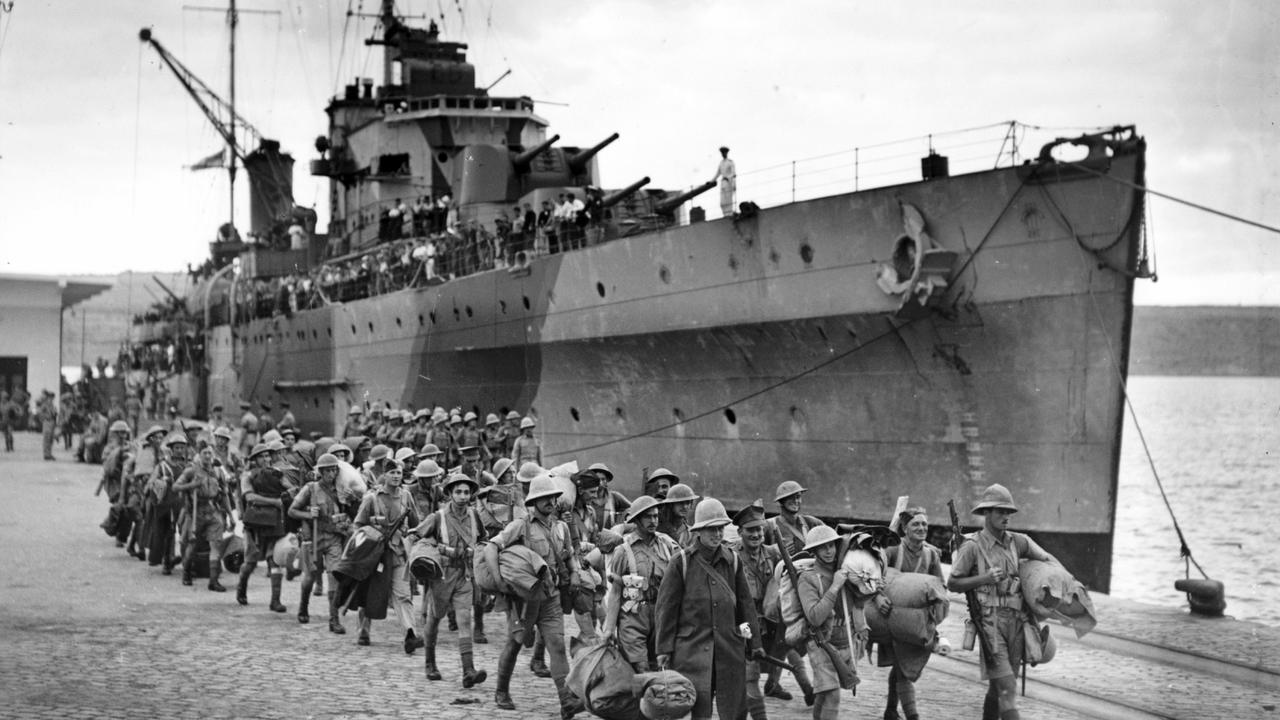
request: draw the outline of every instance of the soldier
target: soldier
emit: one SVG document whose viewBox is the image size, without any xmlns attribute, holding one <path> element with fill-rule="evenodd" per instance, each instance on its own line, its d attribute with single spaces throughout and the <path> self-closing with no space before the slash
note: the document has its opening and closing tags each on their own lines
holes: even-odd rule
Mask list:
<svg viewBox="0 0 1280 720">
<path fill-rule="evenodd" d="M 515 706 L 509 692 L 510 680 L 526 633 L 535 630 L 545 639 L 550 655 L 550 671 L 558 692 L 562 720 L 568 720 L 584 709 L 582 702 L 574 696 L 564 682 L 568 672 L 568 662 L 564 642 L 563 612 L 560 597 L 561 587 L 575 585 L 578 568 L 567 526 L 555 518 L 557 498 L 562 494 L 548 475 L 542 474 L 531 482 L 525 502 L 530 511 L 526 518 L 513 521 L 491 541 L 498 551 L 520 542 L 536 553 L 546 562 L 548 570 L 541 585 L 525 607 L 521 602 L 509 601 L 507 639 L 499 659 L 495 704 L 499 709 L 514 710 Z M 522 617 L 527 619 L 530 627 L 526 627 Z"/>
<path fill-rule="evenodd" d="M 676 540 L 681 547 L 691 547 L 693 537 L 688 520 L 689 510 L 699 498 L 690 487 L 682 483 L 677 483 L 667 492 L 666 497 L 659 504 L 659 513 L 660 519 L 659 530 Z"/>
<path fill-rule="evenodd" d="M 162 574 L 170 575 L 178 560 L 174 546 L 174 538 L 180 514 L 183 510 L 183 498 L 172 489 L 176 481 L 190 464 L 187 455 L 189 444 L 186 437 L 180 433 L 172 433 L 164 442 L 166 454 L 154 471 L 147 485 L 147 501 L 149 505 L 146 522 L 149 529 L 148 554 L 149 564 L 153 566 L 162 565 Z"/>
<path fill-rule="evenodd" d="M 339 437 L 351 437 L 360 434 L 360 430 L 363 420 L 363 409 L 358 405 L 352 405 L 348 412 L 348 419 Z"/>
<path fill-rule="evenodd" d="M 260 436 L 264 436 L 268 432 L 276 429 L 274 420 L 271 414 L 272 407 L 270 403 L 266 402 L 261 402 L 259 406 L 261 410 L 258 420 L 257 430 Z"/>
<path fill-rule="evenodd" d="M 186 515 L 186 526 L 183 530 L 184 542 L 182 584 L 189 586 L 193 584 L 195 552 L 198 541 L 202 538 L 208 542 L 208 590 L 216 592 L 226 592 L 219 580 L 224 543 L 223 536 L 227 528 L 233 524 L 231 503 L 227 480 L 221 463 L 216 457 L 213 448 L 206 446 L 199 451 L 196 461 L 182 472 L 172 489 L 175 493 L 188 494 L 190 499 L 185 501 L 189 509 Z"/>
<path fill-rule="evenodd" d="M 471 478 L 480 488 L 492 486 L 497 482 L 494 476 L 483 469 L 484 467 L 480 446 L 474 445 L 464 445 L 459 448 L 459 453 L 461 457 L 461 464 L 449 470 L 449 474 L 462 474 Z"/>
<path fill-rule="evenodd" d="M 596 547 L 600 528 L 597 518 L 595 500 L 600 490 L 600 481 L 594 472 L 578 473 L 573 479 L 577 488 L 574 507 L 561 514 L 566 519 L 578 558 L 580 568 L 585 567 L 584 556 Z M 593 644 L 597 637 L 595 624 L 597 603 L 594 594 L 575 586 L 574 609 L 573 615 L 579 627 L 578 641 L 587 644 Z"/>
<path fill-rule="evenodd" d="M 885 565 L 901 572 L 930 574 L 945 582 L 941 567 L 941 551 L 926 541 L 928 534 L 928 515 L 922 507 L 907 509 L 894 518 L 890 527 L 896 530 L 902 539 L 902 543 L 885 549 Z M 917 676 L 929 659 L 933 648 L 888 641 L 879 643 L 876 663 L 881 667 L 891 666 L 885 716 L 895 716 L 900 701 L 906 720 L 918 720 L 913 681 L 904 670 L 904 663 L 919 670 L 912 674 Z M 874 598 L 876 611 L 887 617 L 892 613 L 892 604 L 882 592 Z"/>
<path fill-rule="evenodd" d="M 503 447 L 502 455 L 510 457 L 515 441 L 521 434 L 519 424 L 522 418 L 519 412 L 512 410 L 507 413 L 504 419 L 504 422 L 500 430 Z M 517 463 L 518 468 L 521 463 Z"/>
<path fill-rule="evenodd" d="M 219 461 L 231 485 L 231 493 L 233 506 L 238 503 L 238 493 L 234 491 L 239 485 L 239 481 L 245 467 L 245 462 L 242 456 L 231 449 L 232 431 L 224 425 L 213 429 L 213 446 L 215 458 Z"/>
<path fill-rule="evenodd" d="M 521 435 L 514 440 L 510 456 L 514 463 L 518 466 L 522 466 L 527 462 L 532 462 L 541 465 L 542 461 L 541 454 L 541 445 L 533 433 L 537 423 L 531 416 L 523 418 L 520 422 Z"/>
<path fill-rule="evenodd" d="M 265 557 L 271 586 L 270 611 L 282 613 L 288 610 L 279 600 L 285 569 L 276 565 L 274 559 L 274 545 L 285 535 L 284 514 L 295 490 L 280 469 L 275 466 L 274 454 L 268 445 L 260 443 L 254 447 L 249 456 L 250 470 L 242 477 L 241 486 L 243 516 L 246 533 L 246 558 L 240 570 L 236 598 L 238 604 L 247 605 L 247 583 L 259 560 Z"/>
<path fill-rule="evenodd" d="M 420 516 L 424 518 L 437 510 L 441 504 L 441 499 L 439 489 L 436 485 L 440 478 L 444 476 L 444 472 L 433 459 L 424 459 L 418 463 L 411 476 L 413 480 L 406 479 L 405 485 L 413 500 Z"/>
<path fill-rule="evenodd" d="M 745 699 L 746 640 L 750 646 L 752 659 L 762 654 L 758 622 L 744 571 L 735 554 L 723 544 L 724 526 L 731 523 L 720 501 L 708 497 L 697 504 L 691 529 L 695 533 L 693 544 L 676 553 L 664 573 L 656 601 L 656 650 L 658 667 L 670 667 L 692 681 L 697 693 L 691 717 L 710 719 L 713 699 L 721 720 L 736 720 Z"/>
<path fill-rule="evenodd" d="M 291 411 L 291 405 L 289 401 L 285 400 L 280 403 L 283 413 L 283 415 L 276 427 L 282 431 L 287 428 L 296 428 L 297 423 L 296 418 Z"/>
<path fill-rule="evenodd" d="M 377 488 L 381 477 L 385 474 L 386 470 L 394 461 L 389 447 L 384 444 L 377 444 L 372 447 L 367 461 L 359 466 L 366 485 L 371 490 Z"/>
<path fill-rule="evenodd" d="M 604 463 L 595 463 L 588 467 L 588 471 L 594 474 L 600 483 L 600 490 L 594 498 L 594 505 L 596 509 L 598 528 L 603 529 L 608 529 L 620 523 L 631 503 L 624 495 L 609 488 L 614 475 Z"/>
<path fill-rule="evenodd" d="M 384 445 L 393 450 L 398 444 L 398 439 L 403 429 L 403 416 L 399 411 L 389 410 L 384 414 L 385 420 L 383 425 L 379 428 L 374 437 L 375 442 L 379 444 Z"/>
<path fill-rule="evenodd" d="M 983 528 L 967 537 L 955 555 L 948 584 L 950 591 L 958 593 L 975 591 L 983 609 L 982 631 L 992 646 L 992 655 L 982 652 L 981 677 L 989 683 L 983 710 L 983 720 L 1017 720 L 1020 716 L 1016 699 L 1016 673 L 1022 661 L 1024 645 L 1024 620 L 1017 564 L 1021 559 L 1057 562 L 1026 535 L 1008 530 L 1009 517 L 1018 511 L 1010 492 L 1001 484 L 993 484 L 985 489 L 971 513 L 983 516 Z"/>
<path fill-rule="evenodd" d="M 406 652 L 411 654 L 416 648 L 424 645 L 421 633 L 415 633 L 415 617 L 406 567 L 407 555 L 403 540 L 407 528 L 417 527 L 422 521 L 407 490 L 402 487 L 403 467 L 391 459 L 387 459 L 384 473 L 378 478 L 377 489 L 367 493 L 362 500 L 354 523 L 356 527 L 371 525 L 383 531 L 391 557 L 391 566 L 387 569 L 391 577 L 391 596 L 389 605 L 406 631 L 404 645 Z M 359 633 L 357 643 L 363 646 L 369 646 L 371 620 L 362 608 L 359 615 Z"/>
<path fill-rule="evenodd" d="M 485 447 L 491 460 L 510 456 L 509 452 L 505 446 L 503 428 L 499 427 L 501 422 L 497 414 L 489 413 L 485 419 L 485 425 L 483 429 L 481 442 Z"/>
<path fill-rule="evenodd" d="M 45 389 L 38 404 L 37 416 L 41 426 L 43 455 L 43 460 L 55 460 L 52 449 L 57 423 L 57 410 L 53 394 Z"/>
<path fill-rule="evenodd" d="M 430 410 L 426 408 L 421 408 L 414 413 L 413 418 L 413 426 L 410 432 L 406 432 L 405 442 L 408 447 L 417 448 L 422 446 L 430 441 Z"/>
<path fill-rule="evenodd" d="M 787 480 L 778 485 L 775 495 L 775 501 L 779 504 L 780 514 L 770 519 L 766 541 L 773 544 L 786 543 L 790 554 L 798 553 L 805 543 L 808 531 L 814 527 L 824 525 L 822 521 L 812 516 L 801 514 L 802 496 L 806 491 L 798 482 Z"/>
<path fill-rule="evenodd" d="M 242 414 L 239 424 L 240 433 L 239 449 L 241 456 L 246 455 L 258 443 L 258 419 L 251 411 L 251 403 L 242 400 L 239 404 Z"/>
<path fill-rule="evenodd" d="M 637 673 L 657 670 L 654 644 L 656 627 L 654 606 L 663 575 L 679 547 L 673 539 L 657 530 L 659 519 L 658 501 L 648 495 L 638 498 L 628 511 L 626 521 L 635 525 L 633 530 L 625 535 L 623 545 L 609 556 L 606 573 L 607 591 L 605 602 L 605 638 L 616 635 L 620 649 Z"/>
<path fill-rule="evenodd" d="M 478 421 L 477 413 L 469 410 L 463 417 L 464 426 L 459 433 L 459 444 L 464 447 L 470 446 L 476 448 L 485 469 L 490 467 L 493 459 L 490 455 L 488 446 L 485 442 L 485 436 L 477 425 Z"/>
<path fill-rule="evenodd" d="M 126 505 L 126 524 L 130 530 L 126 551 L 137 559 L 145 561 L 147 541 L 145 520 L 146 500 L 146 488 L 151 476 L 164 458 L 164 452 L 161 444 L 165 436 L 165 430 L 157 424 L 148 429 L 136 451 L 129 453 L 122 471 L 121 501 Z"/>
<path fill-rule="evenodd" d="M 510 458 L 499 458 L 494 465 L 495 484 L 480 489 L 477 494 L 477 507 L 489 535 L 495 535 L 512 520 L 524 517 L 525 513 L 523 493 L 515 481 L 514 466 Z"/>
<path fill-rule="evenodd" d="M 116 528 L 116 547 L 123 547 L 128 537 L 131 524 L 127 519 L 126 499 L 122 493 L 124 478 L 124 468 L 132 448 L 129 442 L 130 427 L 124 420 L 117 420 L 109 428 L 109 440 L 103 454 L 102 475 L 99 485 L 95 491 L 95 497 L 105 488 L 111 505 L 116 507 L 119 518 Z"/>
<path fill-rule="evenodd" d="M 657 468 L 649 474 L 645 482 L 645 493 L 659 501 L 665 500 L 672 485 L 679 483 L 679 477 L 666 468 Z"/>
<path fill-rule="evenodd" d="M 297 621 L 302 624 L 309 624 L 309 601 L 315 582 L 316 573 L 323 571 L 328 573 L 329 631 L 336 634 L 343 634 L 347 631 L 341 624 L 336 596 L 337 583 L 331 574 L 339 560 L 351 529 L 351 521 L 345 504 L 341 501 L 336 485 L 340 462 L 335 454 L 323 453 L 317 460 L 315 470 L 316 479 L 306 484 L 294 499 L 288 511 L 290 517 L 303 521 L 301 533 L 308 544 L 315 543 L 310 549 L 314 554 L 316 564 L 303 576 Z"/>
<path fill-rule="evenodd" d="M 848 571 L 838 566 L 837 547 L 840 537 L 834 529 L 824 525 L 817 525 L 808 531 L 803 549 L 812 553 L 815 559 L 814 564 L 800 573 L 796 590 L 807 620 L 815 636 L 826 640 L 839 657 L 834 660 L 826 651 L 813 641 L 808 642 L 808 655 L 813 674 L 813 689 L 814 695 L 813 716 L 815 720 L 835 720 L 838 716 L 840 689 L 852 689 L 853 685 L 842 687 L 834 662 L 843 662 L 849 668 L 853 668 L 853 661 L 841 603 L 848 602 L 848 593 L 842 592 L 851 579 Z M 865 642 L 865 629 L 861 629 L 857 641 L 861 644 Z M 860 607 L 856 617 L 862 617 Z"/>
<path fill-rule="evenodd" d="M 208 420 L 208 424 L 210 431 L 215 430 L 220 427 L 226 427 L 230 429 L 230 425 L 226 420 L 224 416 L 224 408 L 222 404 L 215 404 L 212 408 Z"/>
<path fill-rule="evenodd" d="M 481 518 L 472 505 L 472 496 L 479 487 L 474 480 L 466 475 L 452 474 L 442 488 L 447 503 L 431 514 L 410 533 L 411 537 L 421 537 L 440 550 L 443 575 L 430 583 L 423 604 L 423 621 L 425 645 L 425 670 L 427 681 L 438 681 L 443 678 L 436 664 L 436 648 L 439 624 L 446 608 L 452 608 L 460 628 L 458 643 L 463 673 L 462 686 L 467 689 L 487 679 L 487 672 L 475 670 L 471 632 L 467 631 L 471 624 L 471 610 L 475 602 L 472 577 L 472 560 L 477 543 L 487 538 Z"/>
<path fill-rule="evenodd" d="M 448 417 L 441 408 L 436 408 L 432 418 L 433 426 L 430 435 L 430 443 L 440 451 L 442 459 L 437 461 L 446 466 L 451 466 L 455 454 L 453 451 L 456 446 L 452 435 L 447 428 Z"/>
</svg>

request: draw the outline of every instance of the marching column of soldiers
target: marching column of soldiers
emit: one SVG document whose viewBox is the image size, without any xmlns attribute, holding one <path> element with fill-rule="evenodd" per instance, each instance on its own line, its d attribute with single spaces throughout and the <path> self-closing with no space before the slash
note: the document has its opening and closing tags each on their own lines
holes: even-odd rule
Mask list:
<svg viewBox="0 0 1280 720">
<path fill-rule="evenodd" d="M 308 624 L 311 597 L 327 597 L 328 630 L 345 635 L 343 615 L 357 608 L 357 645 L 370 646 L 372 621 L 394 615 L 404 633 L 405 654 L 424 649 L 427 683 L 453 676 L 467 689 L 486 682 L 491 672 L 476 665 L 473 645 L 487 643 L 484 614 L 506 612 L 495 677 L 495 706 L 516 710 L 509 688 L 522 649 L 532 647 L 530 671 L 553 681 L 565 720 L 586 709 L 567 683 L 571 652 L 609 642 L 636 674 L 671 669 L 684 675 L 696 690 L 692 717 L 767 720 L 765 697 L 793 701 L 780 682 L 783 669 L 790 671 L 815 719 L 837 718 L 841 690 L 855 689 L 857 657 L 871 651 L 865 614 L 894 612 L 882 589 L 861 584 L 836 558 L 843 532 L 802 511 L 806 489 L 792 479 L 777 485 L 772 516 L 760 499 L 729 516 L 719 499 L 700 496 L 673 471 L 661 467 L 645 476 L 645 494 L 632 500 L 610 486 L 615 474 L 603 463 L 545 468 L 533 416 L 487 414 L 481 427 L 478 413 L 352 407 L 340 437 L 303 438 L 290 413 L 275 427 L 264 427 L 245 405 L 239 428 L 222 420 L 151 427 L 135 442 L 124 420 L 110 425 L 100 485 L 112 505 L 104 529 L 132 556 L 170 574 L 180 566 L 184 586 L 206 577 L 208 591 L 223 593 L 222 570 L 237 575 L 235 600 L 249 605 L 249 583 L 259 562 L 266 562 L 271 612 L 286 613 L 284 582 L 301 576 L 296 622 Z M 1027 536 L 1007 530 L 1016 506 L 1006 488 L 992 484 L 974 508 L 984 527 L 960 544 L 947 586 L 954 592 L 976 591 L 984 621 L 982 679 L 989 683 L 982 718 L 1018 719 L 1014 678 L 1023 654 L 1023 618 L 1016 585 L 1018 559 L 1053 560 Z M 940 550 L 928 542 L 928 515 L 917 506 L 891 519 L 894 540 L 874 543 L 881 567 L 942 577 Z M 547 568 L 529 597 L 481 592 L 473 568 L 482 556 L 519 545 Z M 891 667 L 884 719 L 918 719 L 914 682 L 940 638 L 925 649 L 878 641 L 880 666 Z M 362 586 L 337 569 L 352 555 L 352 537 L 362 533 L 384 539 L 390 560 L 387 587 Z M 802 640 L 789 639 L 787 621 L 777 613 L 779 579 L 793 559 L 809 558 L 793 585 L 807 628 Z M 408 571 L 408 549 L 422 543 L 439 559 L 439 572 L 426 581 Z M 456 636 L 461 675 L 450 673 L 436 651 L 442 623 Z M 578 633 L 567 644 L 565 616 L 571 616 Z"/>
</svg>

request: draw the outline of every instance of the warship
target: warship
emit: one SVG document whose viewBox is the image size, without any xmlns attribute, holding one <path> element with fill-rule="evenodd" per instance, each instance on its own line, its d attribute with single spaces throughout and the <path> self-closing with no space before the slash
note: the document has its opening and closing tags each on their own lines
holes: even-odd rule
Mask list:
<svg viewBox="0 0 1280 720">
<path fill-rule="evenodd" d="M 291 200 L 293 159 L 269 139 L 239 156 L 251 179 L 252 243 L 227 225 L 213 244 L 209 278 L 185 300 L 204 345 L 203 368 L 169 382 L 196 407 L 288 399 L 301 427 L 331 434 L 353 406 L 451 407 L 534 416 L 547 464 L 604 462 L 619 474 L 618 488 L 635 493 L 647 468 L 669 467 L 700 494 L 740 508 L 792 479 L 808 489 L 806 511 L 827 518 L 884 522 L 901 494 L 940 515 L 948 499 L 971 500 L 989 482 L 1004 483 L 1021 502 L 1015 521 L 1093 589 L 1108 591 L 1134 283 L 1149 273 L 1144 225 L 1144 140 L 1128 125 L 1051 141 L 1026 161 L 952 175 L 945 156 L 929 152 L 915 181 L 760 207 L 746 200 L 725 218 L 709 221 L 685 205 L 713 182 L 679 192 L 649 189 L 647 178 L 615 191 L 600 190 L 599 154 L 617 135 L 591 146 L 561 146 L 529 97 L 499 97 L 478 86 L 464 44 L 442 40 L 437 26 L 411 27 L 384 0 L 375 44 L 383 49 L 381 84 L 359 78 L 331 100 L 310 173 L 330 180 L 328 233 Z M 388 244 L 387 209 L 425 197 L 452 200 L 447 228 L 408 226 L 401 236 L 423 247 L 485 237 L 471 267 L 421 269 L 399 285 L 371 289 L 365 279 L 321 285 L 338 267 L 367 267 Z M 576 243 L 487 253 L 489 229 L 517 208 L 537 208 L 572 191 L 591 200 L 590 220 Z M 278 303 L 259 292 L 270 277 L 307 278 L 311 301 Z M 291 245 L 271 244 L 286 228 L 296 236 Z M 163 329 L 141 327 L 134 339 L 155 338 Z"/>
</svg>

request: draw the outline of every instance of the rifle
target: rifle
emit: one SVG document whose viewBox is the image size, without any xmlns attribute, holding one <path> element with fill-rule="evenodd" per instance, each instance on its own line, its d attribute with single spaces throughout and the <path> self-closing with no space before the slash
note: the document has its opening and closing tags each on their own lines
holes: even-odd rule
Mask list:
<svg viewBox="0 0 1280 720">
<path fill-rule="evenodd" d="M 990 663 L 993 655 L 993 645 L 987 634 L 983 619 L 982 608 L 975 589 L 964 592 L 970 623 L 974 626 L 981 650 L 984 663 Z M 953 561 L 963 541 L 959 519 L 954 501 L 949 499 L 947 503 L 949 510 L 952 529 L 951 548 Z"/>
<path fill-rule="evenodd" d="M 799 575 L 785 542 L 779 542 L 777 546 L 780 552 L 781 558 L 791 582 L 791 591 L 795 596 L 796 604 L 806 616 L 806 623 L 808 627 L 805 637 L 806 641 L 811 642 L 823 650 L 836 671 L 841 687 L 849 686 L 853 688 L 856 695 L 856 676 L 837 651 L 828 640 L 820 638 L 811 625 L 807 624 L 807 612 L 804 607 L 798 591 L 798 583 Z"/>
</svg>

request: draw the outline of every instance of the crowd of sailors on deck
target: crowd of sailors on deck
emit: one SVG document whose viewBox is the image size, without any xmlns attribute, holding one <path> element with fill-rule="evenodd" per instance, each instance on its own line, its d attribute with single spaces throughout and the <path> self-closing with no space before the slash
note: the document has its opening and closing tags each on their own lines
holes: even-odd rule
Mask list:
<svg viewBox="0 0 1280 720">
<path fill-rule="evenodd" d="M 766 698 L 792 702 L 779 666 L 785 666 L 816 718 L 837 718 L 841 691 L 856 687 L 858 657 L 870 651 L 866 615 L 894 612 L 883 589 L 838 560 L 836 550 L 852 543 L 873 553 L 881 567 L 942 577 L 941 551 L 930 542 L 927 510 L 911 507 L 895 514 L 889 527 L 832 525 L 804 512 L 806 489 L 793 479 L 782 479 L 769 507 L 760 499 L 730 516 L 722 503 L 665 467 L 644 474 L 643 494 L 629 498 L 616 487 L 614 470 L 587 455 L 552 467 L 538 437 L 538 419 L 518 413 L 355 405 L 333 435 L 302 431 L 286 403 L 277 422 L 268 403 L 242 403 L 238 421 L 217 406 L 203 423 L 174 417 L 137 433 L 124 420 L 111 423 L 98 492 L 105 491 L 111 508 L 103 527 L 128 554 L 187 585 L 207 576 L 207 589 L 223 593 L 222 571 L 236 574 L 235 599 L 248 606 L 255 567 L 264 562 L 269 583 L 269 611 L 286 614 L 286 583 L 297 582 L 296 622 L 308 624 L 312 597 L 327 597 L 328 630 L 345 636 L 345 616 L 357 607 L 356 645 L 373 645 L 375 619 L 396 618 L 395 645 L 410 656 L 423 649 L 426 687 L 449 676 L 471 689 L 496 670 L 495 707 L 514 711 L 510 685 L 521 649 L 533 647 L 528 673 L 552 681 L 564 719 L 583 711 L 585 697 L 605 686 L 569 686 L 570 659 L 638 678 L 636 688 L 662 682 L 664 700 L 646 690 L 635 708 L 611 716 L 608 703 L 632 697 L 594 698 L 594 712 L 606 717 L 712 717 L 713 703 L 721 720 L 767 718 Z M 949 582 L 953 590 L 975 589 L 992 605 L 989 630 L 998 646 L 982 676 L 991 679 L 983 718 L 1018 718 L 1010 668 L 1018 668 L 1022 629 L 1010 607 L 1008 563 L 974 560 L 991 543 L 1014 558 L 1049 558 L 1032 540 L 1004 529 L 1016 507 L 1007 489 L 993 484 L 974 508 L 986 527 L 959 550 Z M 913 682 L 944 641 L 937 637 L 922 648 L 879 641 L 879 664 L 891 668 L 884 718 L 919 718 Z M 793 593 L 806 630 L 797 639 L 785 631 L 796 622 L 778 585 L 784 555 L 802 562 Z M 436 653 L 443 623 L 456 638 L 463 673 L 454 675 Z M 360 581 L 350 570 L 363 560 L 353 535 L 376 541 L 378 570 Z M 501 649 L 495 669 L 478 667 L 474 651 L 496 628 Z M 490 561 L 503 590 L 486 589 L 479 574 Z M 486 616 L 505 611 L 506 623 L 486 625 Z M 781 594 L 781 613 L 770 604 L 769 593 Z"/>
</svg>

